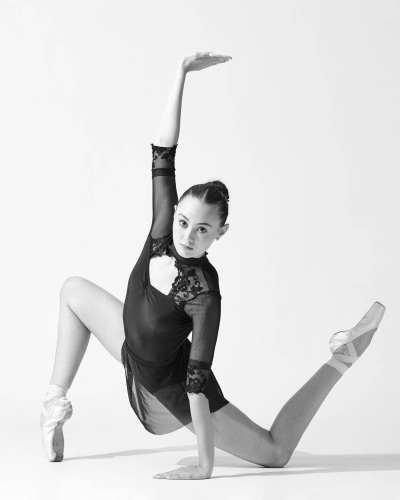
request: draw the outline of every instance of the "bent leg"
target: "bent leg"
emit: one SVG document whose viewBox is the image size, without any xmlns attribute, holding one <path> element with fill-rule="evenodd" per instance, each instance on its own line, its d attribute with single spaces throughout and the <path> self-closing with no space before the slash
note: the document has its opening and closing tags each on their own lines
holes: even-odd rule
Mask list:
<svg viewBox="0 0 400 500">
<path fill-rule="evenodd" d="M 66 389 L 70 388 L 85 353 L 92 333 L 115 359 L 121 363 L 121 348 L 125 339 L 123 323 L 123 303 L 108 292 L 85 278 L 74 276 L 67 279 L 61 288 L 57 346 L 52 377 L 50 382 Z"/>
</svg>

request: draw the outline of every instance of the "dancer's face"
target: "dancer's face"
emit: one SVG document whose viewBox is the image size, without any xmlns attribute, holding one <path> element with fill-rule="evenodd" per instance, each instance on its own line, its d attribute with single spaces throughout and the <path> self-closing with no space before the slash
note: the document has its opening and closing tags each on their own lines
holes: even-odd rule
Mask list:
<svg viewBox="0 0 400 500">
<path fill-rule="evenodd" d="M 216 238 L 221 238 L 228 231 L 229 223 L 220 228 L 220 221 L 217 207 L 204 203 L 189 195 L 184 198 L 175 208 L 173 224 L 173 240 L 176 249 L 181 256 L 187 258 L 198 258 L 203 256 L 205 252 L 211 245 Z M 181 245 L 185 245 L 191 248 L 186 248 Z"/>
</svg>

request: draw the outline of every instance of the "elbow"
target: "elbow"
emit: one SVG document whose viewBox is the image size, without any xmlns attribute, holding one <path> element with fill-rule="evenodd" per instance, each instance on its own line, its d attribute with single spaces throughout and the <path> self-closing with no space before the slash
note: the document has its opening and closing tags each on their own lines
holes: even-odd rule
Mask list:
<svg viewBox="0 0 400 500">
<path fill-rule="evenodd" d="M 165 138 L 159 135 L 156 135 L 153 142 L 155 146 L 166 147 L 171 147 L 177 144 L 177 141 L 172 138 Z"/>
<path fill-rule="evenodd" d="M 191 392 L 187 391 L 186 393 L 189 399 L 194 399 L 199 398 L 203 399 L 203 398 L 207 400 L 208 402 L 208 397 L 205 393 L 201 392 Z"/>
</svg>

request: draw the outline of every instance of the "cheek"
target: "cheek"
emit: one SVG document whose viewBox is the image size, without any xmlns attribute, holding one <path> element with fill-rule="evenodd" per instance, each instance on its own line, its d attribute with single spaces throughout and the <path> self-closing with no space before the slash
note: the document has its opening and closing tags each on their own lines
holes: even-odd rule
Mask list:
<svg viewBox="0 0 400 500">
<path fill-rule="evenodd" d="M 213 239 L 214 237 L 212 234 L 208 233 L 203 239 L 204 243 L 208 245 Z"/>
<path fill-rule="evenodd" d="M 178 238 L 181 236 L 179 236 L 182 232 L 182 227 L 179 223 L 174 221 L 173 226 L 173 232 Z"/>
</svg>

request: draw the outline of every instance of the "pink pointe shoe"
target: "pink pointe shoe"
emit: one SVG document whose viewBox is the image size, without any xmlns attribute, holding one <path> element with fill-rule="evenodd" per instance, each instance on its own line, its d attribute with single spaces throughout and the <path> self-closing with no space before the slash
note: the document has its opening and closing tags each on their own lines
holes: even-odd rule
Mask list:
<svg viewBox="0 0 400 500">
<path fill-rule="evenodd" d="M 354 364 L 359 357 L 352 341 L 365 334 L 372 331 L 374 333 L 377 329 L 382 319 L 386 309 L 380 302 L 375 302 L 355 327 L 346 331 L 341 331 L 333 334 L 329 341 L 329 348 L 333 355 L 331 359 L 325 364 L 327 364 L 335 368 L 343 374 L 350 368 L 343 363 L 347 363 Z M 349 354 L 342 353 L 347 350 L 345 349 L 338 349 L 345 345 Z"/>
<path fill-rule="evenodd" d="M 53 401 L 51 405 L 50 403 L 47 410 L 43 405 L 42 414 L 46 418 L 41 426 L 42 434 L 41 433 L 43 447 L 47 457 L 50 462 L 60 462 L 63 460 L 64 446 L 63 426 L 66 421 L 71 418 L 73 411 L 71 402 L 64 396 Z"/>
</svg>

